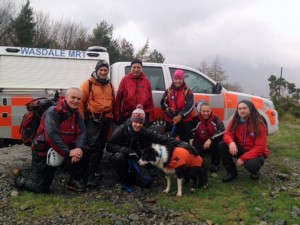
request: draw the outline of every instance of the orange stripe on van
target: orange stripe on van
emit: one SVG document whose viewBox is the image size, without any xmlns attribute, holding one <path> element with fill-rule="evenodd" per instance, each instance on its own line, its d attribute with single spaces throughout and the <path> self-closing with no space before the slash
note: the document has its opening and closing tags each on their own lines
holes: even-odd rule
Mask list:
<svg viewBox="0 0 300 225">
<path fill-rule="evenodd" d="M 214 114 L 220 117 L 220 118 L 223 122 L 225 118 L 224 117 L 224 108 L 212 108 L 213 114 Z"/>
<path fill-rule="evenodd" d="M 251 100 L 257 109 L 263 109 L 264 107 L 264 103 L 262 99 L 255 98 L 251 97 Z"/>
<path fill-rule="evenodd" d="M 210 103 L 210 96 L 201 95 L 195 94 L 194 95 L 194 102 L 199 102 L 197 101 L 203 100 L 208 101 L 206 102 Z"/>
<path fill-rule="evenodd" d="M 12 126 L 12 138 L 15 139 L 21 139 L 21 134 L 20 136 L 19 129 L 21 127 L 17 126 Z"/>
<path fill-rule="evenodd" d="M 11 106 L 0 106 L 0 126 L 11 126 L 12 124 L 12 118 L 11 116 L 12 110 Z"/>
<path fill-rule="evenodd" d="M 32 98 L 34 97 L 29 96 L 23 97 L 25 96 L 21 96 L 17 97 L 12 97 L 12 105 L 15 106 L 24 106 L 29 102 L 34 99 Z"/>
<path fill-rule="evenodd" d="M 275 125 L 276 121 L 276 112 L 275 114 L 274 110 L 269 109 L 265 111 L 265 112 L 268 117 L 270 121 L 271 126 L 272 125 Z"/>
<path fill-rule="evenodd" d="M 229 109 L 229 108 L 233 109 L 231 108 L 236 109 L 237 107 L 237 106 L 239 99 L 238 101 L 238 96 L 236 94 L 226 93 L 224 95 L 225 100 L 224 98 L 224 107 Z"/>
</svg>

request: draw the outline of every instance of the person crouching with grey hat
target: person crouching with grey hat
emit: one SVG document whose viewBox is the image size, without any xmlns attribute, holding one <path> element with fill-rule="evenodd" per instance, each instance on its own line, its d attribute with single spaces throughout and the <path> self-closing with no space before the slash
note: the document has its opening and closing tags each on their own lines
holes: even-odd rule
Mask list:
<svg viewBox="0 0 300 225">
<path fill-rule="evenodd" d="M 131 192 L 133 188 L 130 186 L 136 185 L 145 188 L 150 187 L 153 179 L 149 170 L 146 166 L 139 166 L 138 161 L 141 157 L 141 152 L 147 147 L 154 143 L 165 145 L 171 145 L 175 147 L 183 147 L 188 149 L 193 154 L 197 155 L 197 150 L 186 143 L 164 135 L 160 134 L 153 130 L 144 126 L 145 120 L 145 113 L 141 104 L 138 104 L 136 108 L 132 113 L 130 118 L 124 123 L 117 127 L 113 132 L 111 140 L 107 144 L 107 151 L 113 153 L 112 158 L 114 166 L 118 175 L 117 183 L 118 181 L 124 190 Z"/>
<path fill-rule="evenodd" d="M 227 172 L 226 176 L 223 178 L 223 182 L 230 182 L 237 178 L 238 173 L 237 166 L 244 166 L 246 170 L 250 173 L 250 178 L 253 180 L 258 180 L 261 175 L 260 170 L 263 165 L 265 160 L 269 155 L 269 151 L 267 147 L 267 127 L 262 117 L 252 102 L 248 100 L 243 100 L 238 102 L 237 109 L 225 132 L 223 141 L 219 143 L 219 149 L 223 164 Z M 233 158 L 237 159 L 236 163 L 234 163 Z"/>
</svg>

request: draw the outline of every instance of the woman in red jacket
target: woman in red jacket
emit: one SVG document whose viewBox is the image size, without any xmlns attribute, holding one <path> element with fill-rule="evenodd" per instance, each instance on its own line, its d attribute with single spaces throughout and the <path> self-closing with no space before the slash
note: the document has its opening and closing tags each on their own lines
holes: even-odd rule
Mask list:
<svg viewBox="0 0 300 225">
<path fill-rule="evenodd" d="M 251 101 L 243 100 L 238 103 L 237 110 L 232 120 L 226 130 L 224 135 L 223 142 L 219 142 L 219 148 L 223 164 L 228 174 L 223 178 L 223 182 L 231 182 L 236 178 L 238 174 L 236 166 L 245 166 L 246 170 L 250 172 L 250 178 L 257 181 L 260 177 L 260 169 L 263 165 L 265 160 L 269 155 L 269 151 L 267 147 L 267 128 L 262 117 Z M 233 157 L 237 159 L 236 165 L 233 160 Z"/>
<path fill-rule="evenodd" d="M 189 143 L 190 136 L 190 132 L 192 127 L 192 113 L 194 102 L 194 98 L 193 93 L 187 86 L 185 82 L 184 70 L 175 70 L 173 77 L 173 82 L 171 85 L 171 87 L 166 90 L 161 100 L 161 106 L 162 110 L 166 113 L 166 132 L 171 132 L 174 134 L 179 135 L 179 139 Z"/>
</svg>

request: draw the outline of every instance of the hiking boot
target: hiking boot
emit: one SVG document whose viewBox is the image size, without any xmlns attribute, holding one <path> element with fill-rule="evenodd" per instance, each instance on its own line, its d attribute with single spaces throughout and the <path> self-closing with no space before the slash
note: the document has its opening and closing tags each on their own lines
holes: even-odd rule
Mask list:
<svg viewBox="0 0 300 225">
<path fill-rule="evenodd" d="M 215 165 L 211 165 L 210 169 L 208 170 L 212 173 L 215 173 L 220 169 L 219 166 Z"/>
<path fill-rule="evenodd" d="M 100 178 L 95 176 L 91 176 L 93 177 L 89 177 L 86 182 L 86 186 L 92 188 L 98 187 L 97 186 L 98 184 L 98 180 L 100 180 Z"/>
<path fill-rule="evenodd" d="M 122 187 L 122 189 L 128 192 L 129 193 L 133 192 L 132 188 L 127 184 L 123 184 Z"/>
<path fill-rule="evenodd" d="M 70 179 L 67 184 L 66 186 L 70 189 L 78 192 L 82 192 L 85 191 L 86 186 L 83 181 L 74 179 Z"/>
<path fill-rule="evenodd" d="M 252 180 L 256 180 L 260 179 L 261 175 L 260 172 L 255 172 L 257 173 L 252 173 L 251 172 L 250 177 Z"/>
<path fill-rule="evenodd" d="M 15 168 L 12 173 L 13 177 L 13 180 L 16 188 L 22 189 L 22 186 L 26 183 L 26 179 L 22 176 L 21 170 L 17 168 Z"/>
<path fill-rule="evenodd" d="M 225 177 L 224 177 L 222 181 L 225 183 L 231 182 L 232 181 L 237 178 L 237 173 L 227 173 Z"/>
</svg>

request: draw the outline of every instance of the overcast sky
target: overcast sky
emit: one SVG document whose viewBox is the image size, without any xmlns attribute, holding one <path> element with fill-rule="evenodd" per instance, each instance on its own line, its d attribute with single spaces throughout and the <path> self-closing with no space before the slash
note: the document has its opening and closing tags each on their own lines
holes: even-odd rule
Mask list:
<svg viewBox="0 0 300 225">
<path fill-rule="evenodd" d="M 148 1 L 138 0 L 31 0 L 31 5 L 35 11 L 42 11 L 49 14 L 52 19 L 70 19 L 87 27 L 91 30 L 103 20 L 114 26 L 114 38 L 125 38 L 134 45 L 136 50 L 142 47 L 149 38 L 151 50 L 156 49 L 163 54 L 166 59 L 165 63 L 179 64 L 198 68 L 203 60 L 211 63 L 216 57 L 220 59 L 222 66 L 229 78 L 229 82 L 239 84 L 246 93 L 268 96 L 269 90 L 267 78 L 272 74 L 280 77 L 280 68 L 283 67 L 283 77 L 300 89 L 300 1 L 296 0 L 197 0 L 154 0 Z M 15 0 L 18 5 L 26 0 Z"/>
</svg>

